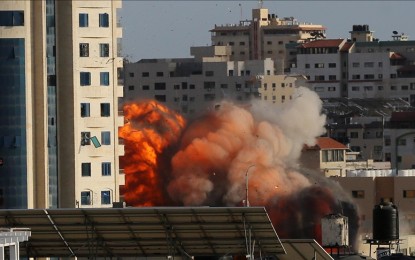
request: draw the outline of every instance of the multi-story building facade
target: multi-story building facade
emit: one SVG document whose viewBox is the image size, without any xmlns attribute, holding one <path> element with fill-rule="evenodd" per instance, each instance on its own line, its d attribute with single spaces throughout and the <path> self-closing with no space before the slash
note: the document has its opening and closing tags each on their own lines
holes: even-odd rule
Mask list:
<svg viewBox="0 0 415 260">
<path fill-rule="evenodd" d="M 125 64 L 125 83 L 126 89 L 125 100 L 130 101 L 141 99 L 155 99 L 182 114 L 189 119 L 193 119 L 213 109 L 223 100 L 229 100 L 238 103 L 245 103 L 253 98 L 259 99 L 276 104 L 280 104 L 292 99 L 297 78 L 274 74 L 274 64 L 272 59 L 239 61 L 229 61 L 229 47 L 223 46 L 211 46 L 209 47 L 195 47 L 191 50 L 196 58 L 182 59 L 144 59 L 135 63 Z"/>
<path fill-rule="evenodd" d="M 292 51 L 297 50 L 297 59 L 292 61 L 290 72 L 307 76 L 309 80 L 310 87 L 316 91 L 321 98 L 345 97 L 354 98 L 401 98 L 415 106 L 415 41 L 410 41 L 402 37 L 396 37 L 391 41 L 380 41 L 373 37 L 373 32 L 369 30 L 369 26 L 354 25 L 351 34 L 352 40 L 342 39 L 324 39 L 297 45 L 290 44 L 288 49 Z"/>
<path fill-rule="evenodd" d="M 401 251 L 411 256 L 415 250 L 415 245 L 413 240 L 410 236 L 414 234 L 415 230 L 415 215 L 413 209 L 413 205 L 415 201 L 415 176 L 414 172 L 405 175 L 401 174 L 397 175 L 393 171 L 393 175 L 376 174 L 367 174 L 363 171 L 362 175 L 343 177 L 333 177 L 332 179 L 339 183 L 342 188 L 347 192 L 359 208 L 360 222 L 360 227 L 359 232 L 360 236 L 358 241 L 359 251 L 369 255 L 369 247 L 366 243 L 366 239 L 372 238 L 373 230 L 373 210 L 375 205 L 379 204 L 381 200 L 390 201 L 397 205 L 399 215 L 400 239 L 402 239 Z"/>
<path fill-rule="evenodd" d="M 112 201 L 118 200 L 118 186 L 123 182 L 123 176 L 118 174 L 118 156 L 123 154 L 123 147 L 118 145 L 118 126 L 122 124 L 122 117 L 118 117 L 118 99 L 123 96 L 122 83 L 118 79 L 122 69 L 122 59 L 117 48 L 122 33 L 117 24 L 116 10 L 121 7 L 120 1 L 1 1 L 0 6 L 0 75 L 4 91 L 0 98 L 1 115 L 0 132 L 1 145 L 0 156 L 2 161 L 0 181 L 1 208 L 36 208 L 90 206 L 97 207 L 111 205 Z M 88 145 L 95 141 L 99 141 L 101 147 Z"/>
<path fill-rule="evenodd" d="M 325 27 L 321 25 L 315 25 L 308 23 L 300 23 L 293 17 L 278 18 L 277 15 L 269 13 L 268 9 L 262 8 L 252 10 L 252 20 L 239 21 L 239 24 L 216 25 L 211 31 L 211 35 L 212 45 L 219 46 L 231 46 L 231 60 L 261 60 L 269 58 L 275 61 L 275 67 L 278 74 L 282 74 L 291 60 L 295 59 L 295 52 L 290 53 L 286 51 L 285 45 L 289 43 L 301 43 L 325 37 Z"/>
</svg>

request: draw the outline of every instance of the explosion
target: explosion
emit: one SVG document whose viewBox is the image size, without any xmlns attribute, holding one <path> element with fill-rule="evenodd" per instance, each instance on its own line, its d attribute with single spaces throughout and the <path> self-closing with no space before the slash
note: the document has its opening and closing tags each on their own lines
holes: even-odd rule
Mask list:
<svg viewBox="0 0 415 260">
<path fill-rule="evenodd" d="M 283 238 L 314 238 L 321 241 L 320 221 L 323 216 L 333 213 L 341 213 L 345 202 L 350 210 L 348 218 L 357 219 L 356 210 L 338 186 L 318 174 L 301 172 L 297 163 L 304 145 L 314 145 L 316 137 L 324 133 L 325 116 L 321 114 L 321 101 L 315 93 L 305 88 L 299 88 L 295 97 L 289 102 L 279 106 L 253 101 L 249 107 L 241 107 L 229 102 L 223 101 L 217 110 L 197 120 L 185 128 L 184 120 L 180 115 L 170 112 L 164 107 L 153 102 L 145 102 L 125 105 L 125 116 L 128 121 L 120 131 L 120 137 L 125 139 L 125 152 L 124 160 L 126 179 L 125 201 L 131 206 L 238 206 L 246 204 L 253 206 L 265 206 L 278 233 Z M 248 183 L 249 196 L 246 202 L 246 183 Z"/>
</svg>

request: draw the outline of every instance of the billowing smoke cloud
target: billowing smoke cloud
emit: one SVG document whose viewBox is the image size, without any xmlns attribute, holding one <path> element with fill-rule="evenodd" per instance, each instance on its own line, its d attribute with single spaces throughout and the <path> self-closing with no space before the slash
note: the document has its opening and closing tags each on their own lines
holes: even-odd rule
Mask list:
<svg viewBox="0 0 415 260">
<path fill-rule="evenodd" d="M 266 206 L 276 229 L 282 238 L 320 238 L 319 229 L 321 217 L 331 213 L 341 213 L 345 202 L 351 210 L 351 215 L 357 219 L 356 211 L 345 195 L 340 200 L 341 189 L 318 174 L 301 172 L 298 168 L 298 160 L 304 144 L 313 145 L 317 137 L 324 133 L 325 116 L 321 114 L 321 101 L 315 93 L 305 88 L 299 88 L 292 100 L 278 106 L 261 102 L 254 102 L 248 106 L 243 107 L 224 101 L 217 110 L 190 124 L 179 139 L 180 131 L 175 132 L 170 147 L 176 146 L 171 156 L 163 156 L 162 148 L 167 148 L 168 144 L 162 145 L 156 165 L 162 165 L 154 167 L 161 170 L 151 172 L 160 181 L 151 183 L 145 182 L 139 184 L 141 190 L 150 190 L 167 198 L 154 200 L 150 203 L 143 202 L 135 203 L 137 199 L 125 197 L 127 203 L 134 205 L 166 205 L 158 203 L 169 201 L 170 205 L 197 206 L 201 205 L 216 206 L 241 206 L 248 203 L 246 186 L 248 182 L 248 201 L 251 206 Z M 137 169 L 135 176 L 142 175 L 140 166 L 142 162 L 133 161 Z M 127 163 L 133 159 L 130 155 L 126 156 Z M 167 185 L 167 193 L 162 193 L 166 190 L 162 185 Z M 143 155 L 135 155 L 136 160 Z M 158 134 L 164 137 L 165 131 Z M 141 148 L 135 145 L 132 150 Z M 131 185 L 132 189 L 138 185 Z M 155 183 L 157 187 L 150 186 Z M 141 177 L 133 180 L 141 180 Z"/>
</svg>

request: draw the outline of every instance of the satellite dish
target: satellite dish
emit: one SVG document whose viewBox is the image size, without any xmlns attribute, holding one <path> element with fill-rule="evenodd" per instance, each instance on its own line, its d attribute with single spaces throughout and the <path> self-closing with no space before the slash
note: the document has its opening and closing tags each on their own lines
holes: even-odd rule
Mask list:
<svg viewBox="0 0 415 260">
<path fill-rule="evenodd" d="M 393 31 L 393 34 L 396 35 L 399 33 L 397 31 Z"/>
</svg>

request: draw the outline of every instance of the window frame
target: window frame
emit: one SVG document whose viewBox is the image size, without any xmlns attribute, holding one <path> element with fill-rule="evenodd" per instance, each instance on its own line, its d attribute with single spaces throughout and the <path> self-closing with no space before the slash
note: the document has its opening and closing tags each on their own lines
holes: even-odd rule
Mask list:
<svg viewBox="0 0 415 260">
<path fill-rule="evenodd" d="M 108 28 L 109 26 L 109 14 L 107 13 L 100 13 L 99 16 L 99 27 L 104 28 Z"/>
<path fill-rule="evenodd" d="M 102 191 L 101 192 L 101 205 L 110 205 L 111 203 L 111 191 L 109 190 L 104 190 Z"/>
<path fill-rule="evenodd" d="M 102 162 L 101 165 L 101 176 L 110 176 L 112 175 L 111 166 L 111 162 Z"/>
<path fill-rule="evenodd" d="M 109 131 L 102 131 L 101 134 L 101 144 L 104 145 L 111 145 L 111 132 Z"/>
<path fill-rule="evenodd" d="M 87 13 L 79 13 L 79 26 L 80 28 L 84 28 L 89 27 L 89 14 Z M 83 17 L 83 19 L 80 18 Z M 86 21 L 85 19 L 86 17 Z"/>
<path fill-rule="evenodd" d="M 89 72 L 81 71 L 80 74 L 80 86 L 91 86 L 91 72 Z"/>
<path fill-rule="evenodd" d="M 110 84 L 110 76 L 109 72 L 100 72 L 100 86 L 109 86 Z"/>
<path fill-rule="evenodd" d="M 91 163 L 89 162 L 84 162 L 82 163 L 81 164 L 81 176 L 84 177 L 91 177 Z"/>
</svg>

